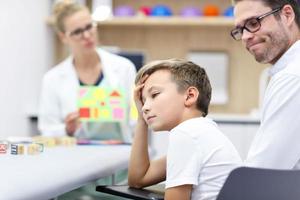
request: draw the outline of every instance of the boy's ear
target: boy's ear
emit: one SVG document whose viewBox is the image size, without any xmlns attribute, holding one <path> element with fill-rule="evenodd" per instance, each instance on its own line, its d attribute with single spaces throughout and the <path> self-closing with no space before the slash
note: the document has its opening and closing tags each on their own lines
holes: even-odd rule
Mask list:
<svg viewBox="0 0 300 200">
<path fill-rule="evenodd" d="M 197 101 L 199 94 L 199 92 L 197 88 L 195 87 L 189 87 L 186 91 L 185 96 L 186 94 L 185 101 L 185 106 L 190 107 L 194 105 L 195 105 L 195 104 Z"/>
</svg>

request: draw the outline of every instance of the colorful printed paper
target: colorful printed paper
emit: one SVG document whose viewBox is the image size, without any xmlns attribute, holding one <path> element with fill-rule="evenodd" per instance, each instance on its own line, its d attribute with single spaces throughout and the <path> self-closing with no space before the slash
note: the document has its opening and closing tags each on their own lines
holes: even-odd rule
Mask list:
<svg viewBox="0 0 300 200">
<path fill-rule="evenodd" d="M 130 110 L 130 118 L 132 121 L 136 121 L 138 118 L 138 112 L 134 101 L 132 99 Z"/>
<path fill-rule="evenodd" d="M 84 86 L 79 88 L 78 97 L 78 105 L 80 117 L 81 121 L 88 121 L 109 122 L 113 122 L 126 120 L 126 113 L 127 107 L 125 93 L 121 88 L 104 88 L 92 86 Z"/>
</svg>

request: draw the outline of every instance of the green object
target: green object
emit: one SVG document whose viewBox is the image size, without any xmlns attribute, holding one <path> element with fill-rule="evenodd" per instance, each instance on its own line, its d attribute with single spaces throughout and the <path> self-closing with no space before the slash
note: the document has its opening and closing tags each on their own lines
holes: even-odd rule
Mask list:
<svg viewBox="0 0 300 200">
<path fill-rule="evenodd" d="M 83 86 L 79 88 L 78 95 L 78 100 L 77 104 L 79 109 L 80 119 L 81 121 L 98 122 L 118 122 L 126 120 L 127 114 L 128 106 L 126 102 L 126 98 L 124 89 L 120 88 L 107 88 L 92 86 Z"/>
</svg>

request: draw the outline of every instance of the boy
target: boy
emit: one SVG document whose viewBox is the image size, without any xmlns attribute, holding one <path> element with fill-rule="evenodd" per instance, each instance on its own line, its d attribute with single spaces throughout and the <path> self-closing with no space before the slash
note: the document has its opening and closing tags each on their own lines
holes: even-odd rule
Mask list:
<svg viewBox="0 0 300 200">
<path fill-rule="evenodd" d="M 211 120 L 205 117 L 208 112 L 208 108 L 211 96 L 211 88 L 209 80 L 203 68 L 191 62 L 175 59 L 156 61 L 143 67 L 138 73 L 136 79 L 136 87 L 134 93 L 134 97 L 139 114 L 132 149 L 129 167 L 129 174 L 128 181 L 130 186 L 139 188 L 158 183 L 166 179 L 166 183 L 165 200 L 185 200 L 189 199 L 196 200 L 208 200 L 215 199 L 218 193 L 229 173 L 242 162 L 236 150 L 230 142 L 218 129 L 217 125 Z M 170 131 L 167 156 L 156 160 L 150 161 L 148 153 L 148 142 L 147 140 L 148 126 L 154 131 Z"/>
</svg>

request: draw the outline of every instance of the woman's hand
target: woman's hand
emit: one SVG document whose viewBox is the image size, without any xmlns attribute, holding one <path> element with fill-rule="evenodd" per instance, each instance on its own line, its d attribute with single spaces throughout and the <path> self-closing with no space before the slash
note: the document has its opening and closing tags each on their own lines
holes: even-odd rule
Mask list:
<svg viewBox="0 0 300 200">
<path fill-rule="evenodd" d="M 70 136 L 74 136 L 75 131 L 79 128 L 80 124 L 79 117 L 79 112 L 76 111 L 76 112 L 69 113 L 66 117 L 65 120 L 66 131 L 69 137 Z"/>
</svg>

